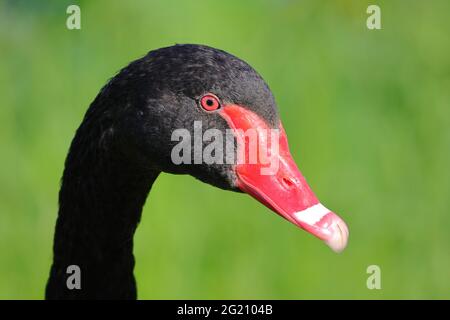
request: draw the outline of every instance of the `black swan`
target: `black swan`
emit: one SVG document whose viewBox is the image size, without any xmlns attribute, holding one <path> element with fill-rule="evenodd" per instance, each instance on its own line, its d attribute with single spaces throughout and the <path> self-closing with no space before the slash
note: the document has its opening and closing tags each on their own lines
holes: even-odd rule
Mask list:
<svg viewBox="0 0 450 320">
<path fill-rule="evenodd" d="M 247 193 L 286 219 L 321 239 L 338 253 L 346 247 L 348 230 L 343 220 L 323 206 L 316 198 L 298 169 L 289 152 L 286 135 L 279 119 L 276 103 L 270 90 L 260 75 L 245 62 L 223 51 L 202 45 L 176 45 L 152 51 L 124 68 L 104 86 L 90 106 L 71 144 L 66 160 L 59 197 L 59 208 L 54 237 L 53 261 L 46 289 L 46 299 L 136 299 L 137 293 L 134 275 L 133 237 L 141 216 L 142 209 L 153 182 L 161 172 L 187 174 L 219 188 Z M 271 129 L 278 129 L 278 149 L 272 148 L 272 155 L 278 162 L 278 169 L 272 174 L 261 174 L 268 162 L 257 161 L 252 163 L 240 162 L 219 161 L 215 163 L 195 162 L 173 163 L 172 152 L 179 141 L 173 139 L 173 132 L 180 127 L 195 135 L 195 121 L 201 121 L 204 130 L 215 129 L 222 133 L 233 132 L 232 153 L 236 154 L 240 147 L 248 151 L 248 138 L 243 133 L 252 128 L 258 137 L 258 148 L 267 149 L 269 135 L 262 134 Z M 77 265 L 81 273 L 81 288 L 67 288 L 68 266 Z M 196 157 L 200 151 L 194 147 L 188 156 Z M 207 141 L 201 141 L 201 147 L 207 147 Z"/>
</svg>

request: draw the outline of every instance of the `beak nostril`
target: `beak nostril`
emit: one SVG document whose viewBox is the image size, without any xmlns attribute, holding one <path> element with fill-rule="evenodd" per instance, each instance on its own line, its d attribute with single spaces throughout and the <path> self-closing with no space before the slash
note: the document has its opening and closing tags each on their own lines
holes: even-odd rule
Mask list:
<svg viewBox="0 0 450 320">
<path fill-rule="evenodd" d="M 283 185 L 288 189 L 291 189 L 294 185 L 295 187 L 295 183 L 291 178 L 287 177 L 283 177 L 281 180 Z"/>
</svg>

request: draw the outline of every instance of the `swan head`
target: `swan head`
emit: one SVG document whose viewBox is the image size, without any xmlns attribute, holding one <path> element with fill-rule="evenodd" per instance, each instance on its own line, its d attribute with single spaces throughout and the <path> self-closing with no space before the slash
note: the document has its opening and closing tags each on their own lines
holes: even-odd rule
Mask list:
<svg viewBox="0 0 450 320">
<path fill-rule="evenodd" d="M 281 122 L 273 94 L 264 80 L 250 65 L 238 58 L 221 50 L 199 45 L 178 45 L 149 52 L 146 56 L 133 62 L 118 73 L 102 90 L 97 99 L 95 112 L 111 119 L 111 134 L 115 136 L 114 141 L 124 150 L 131 161 L 144 168 L 178 174 L 187 174 L 219 188 L 247 193 L 284 218 L 320 239 L 336 252 L 342 251 L 347 246 L 348 228 L 341 218 L 321 204 L 299 170 L 289 150 L 287 135 Z"/>
</svg>

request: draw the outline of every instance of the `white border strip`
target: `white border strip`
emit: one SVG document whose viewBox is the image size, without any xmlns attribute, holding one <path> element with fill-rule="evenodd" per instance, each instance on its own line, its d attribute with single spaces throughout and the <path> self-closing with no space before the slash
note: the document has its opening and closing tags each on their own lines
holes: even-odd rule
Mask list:
<svg viewBox="0 0 450 320">
<path fill-rule="evenodd" d="M 298 212 L 294 213 L 295 218 L 299 221 L 305 223 L 309 225 L 313 225 L 321 220 L 326 214 L 330 212 L 330 210 L 328 209 L 320 203 L 317 204 L 312 206 L 308 208 Z"/>
</svg>

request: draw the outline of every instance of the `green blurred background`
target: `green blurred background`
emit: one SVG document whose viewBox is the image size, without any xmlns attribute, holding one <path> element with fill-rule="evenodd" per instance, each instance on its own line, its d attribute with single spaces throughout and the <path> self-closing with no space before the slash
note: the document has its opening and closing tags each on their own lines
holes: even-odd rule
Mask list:
<svg viewBox="0 0 450 320">
<path fill-rule="evenodd" d="M 185 176 L 161 175 L 155 184 L 146 205 L 135 239 L 136 274 L 139 298 L 263 298 L 267 299 L 354 298 L 450 298 L 450 65 L 450 1 L 275 1 L 166 1 L 0 1 L 0 298 L 42 299 L 50 265 L 53 231 L 57 210 L 57 195 L 66 151 L 85 111 L 103 84 L 123 66 L 153 49 L 178 43 L 200 43 L 223 49 L 245 60 L 261 73 L 275 94 L 294 157 L 321 201 L 344 217 L 351 229 L 348 249 L 340 255 L 335 254 L 322 243 L 279 217 L 248 196 L 219 190 Z M 382 15 L 382 30 L 367 30 L 366 9 L 369 4 L 380 4 Z M 82 30 L 66 29 L 66 7 L 74 3 L 80 5 Z M 368 290 L 366 268 L 373 264 L 381 266 L 382 290 Z"/>
</svg>

